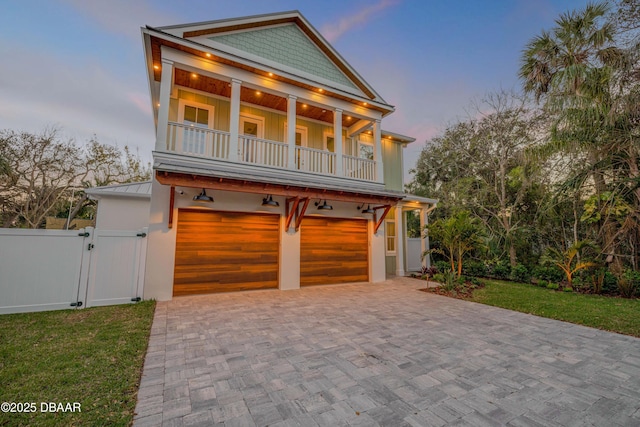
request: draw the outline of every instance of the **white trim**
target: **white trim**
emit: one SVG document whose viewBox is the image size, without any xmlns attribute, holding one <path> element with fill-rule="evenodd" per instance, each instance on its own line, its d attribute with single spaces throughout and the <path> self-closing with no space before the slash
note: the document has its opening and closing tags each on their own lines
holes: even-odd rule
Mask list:
<svg viewBox="0 0 640 427">
<path fill-rule="evenodd" d="M 304 147 L 308 147 L 308 129 L 306 126 L 296 125 L 295 132 L 296 133 L 300 133 L 301 135 L 301 146 Z M 284 143 L 288 143 L 287 131 L 287 127 L 288 121 L 284 121 Z"/>
<path fill-rule="evenodd" d="M 384 240 L 385 254 L 388 256 L 395 256 L 397 252 L 397 246 L 398 240 L 397 236 L 389 236 L 388 232 L 392 229 L 394 234 L 396 234 L 395 219 L 384 219 L 385 226 L 385 230 L 384 234 L 385 242 Z M 393 238 L 394 242 L 394 250 L 390 252 L 388 244 L 390 238 Z"/>
<path fill-rule="evenodd" d="M 215 107 L 212 105 L 189 100 L 182 98 L 178 98 L 178 122 L 184 125 L 184 106 L 191 106 L 199 109 L 203 109 L 209 111 L 208 125 L 207 125 L 209 129 L 214 129 L 214 119 Z"/>
<path fill-rule="evenodd" d="M 334 138 L 334 151 L 335 149 L 335 134 L 326 130 L 324 130 L 323 133 L 323 149 L 327 151 L 329 151 L 328 148 L 328 139 L 329 137 Z"/>
<path fill-rule="evenodd" d="M 260 139 L 264 139 L 265 117 L 244 112 L 240 112 L 239 121 L 239 127 L 238 129 L 239 135 L 245 135 L 243 132 L 244 123 L 252 123 L 257 125 L 257 133 L 256 137 Z"/>
</svg>

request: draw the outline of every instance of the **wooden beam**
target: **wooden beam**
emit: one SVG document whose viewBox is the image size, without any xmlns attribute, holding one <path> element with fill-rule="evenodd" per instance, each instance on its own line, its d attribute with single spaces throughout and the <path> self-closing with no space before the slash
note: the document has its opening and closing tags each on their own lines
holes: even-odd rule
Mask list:
<svg viewBox="0 0 640 427">
<path fill-rule="evenodd" d="M 169 210 L 168 221 L 168 228 L 170 229 L 172 228 L 173 218 L 174 205 L 175 197 L 175 187 L 171 185 L 170 190 Z"/>
<path fill-rule="evenodd" d="M 288 231 L 294 214 L 297 212 L 297 208 L 300 201 L 299 197 L 286 198 L 285 209 L 286 217 L 285 231 Z M 292 206 L 289 205 L 292 204 Z"/>
<path fill-rule="evenodd" d="M 375 235 L 378 231 L 378 230 L 388 213 L 391 208 L 391 205 L 381 205 L 383 206 L 378 206 L 371 209 L 377 210 L 380 209 L 384 209 L 383 213 L 379 219 L 377 217 L 377 213 L 378 212 L 374 213 L 374 221 L 376 222 L 374 228 L 374 233 Z"/>
<path fill-rule="evenodd" d="M 299 230 L 302 220 L 303 219 L 310 201 L 311 200 L 307 197 L 301 200 L 305 200 L 300 212 L 297 215 L 295 226 L 295 230 L 296 232 Z"/>
<path fill-rule="evenodd" d="M 311 199 L 327 199 L 337 201 L 372 204 L 377 203 L 389 204 L 399 201 L 402 197 L 375 195 L 355 192 L 342 194 L 345 190 L 337 190 L 317 189 L 306 187 L 265 183 L 252 182 L 244 180 L 222 179 L 218 177 L 210 177 L 170 172 L 164 172 L 156 171 L 156 180 L 163 185 L 179 186 L 193 188 L 207 188 L 215 190 L 251 193 L 268 193 L 274 196 L 295 197 L 307 197 Z"/>
</svg>

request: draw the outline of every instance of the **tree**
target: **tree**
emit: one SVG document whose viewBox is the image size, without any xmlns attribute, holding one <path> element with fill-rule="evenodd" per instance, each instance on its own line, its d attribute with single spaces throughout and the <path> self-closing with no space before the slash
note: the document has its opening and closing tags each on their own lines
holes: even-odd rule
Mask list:
<svg viewBox="0 0 640 427">
<path fill-rule="evenodd" d="M 592 184 L 592 193 L 599 195 L 619 188 L 620 162 L 626 163 L 627 177 L 637 181 L 637 141 L 630 144 L 628 128 L 633 121 L 627 118 L 638 107 L 624 99 L 631 93 L 624 84 L 629 82 L 627 71 L 632 65 L 628 52 L 616 46 L 616 26 L 605 17 L 609 9 L 606 3 L 587 5 L 585 9 L 562 14 L 556 21 L 556 26 L 549 32 L 545 31 L 530 42 L 524 51 L 519 74 L 524 83 L 524 91 L 535 94 L 537 100 L 542 100 L 546 111 L 555 119 L 552 129 L 550 142 L 546 147 L 548 153 L 577 151 L 585 153 L 585 165 L 574 165 L 574 176 L 569 180 L 581 187 Z M 615 224 L 609 217 L 603 216 L 598 225 L 603 252 L 610 254 L 616 270 L 621 272 L 621 262 L 617 255 L 617 247 L 620 243 Z M 590 181 L 584 179 L 588 174 Z"/>
<path fill-rule="evenodd" d="M 462 273 L 463 259 L 466 254 L 481 246 L 482 242 L 483 232 L 482 228 L 478 224 L 475 218 L 471 217 L 469 211 L 461 211 L 448 218 L 440 218 L 425 227 L 430 238 L 434 240 L 439 247 L 428 251 L 444 255 L 449 261 L 451 265 L 451 271 L 456 271 L 456 263 L 457 265 L 457 276 L 460 277 Z"/>
<path fill-rule="evenodd" d="M 61 140 L 56 129 L 48 129 L 39 134 L 6 130 L 0 131 L 0 159 L 4 159 L 6 165 L 0 175 L 0 200 L 2 204 L 1 218 L 3 227 L 19 227 L 37 228 L 43 225 L 46 217 L 53 214 L 75 196 L 81 199 L 74 205 L 78 207 L 87 203 L 86 196 L 82 195 L 82 189 L 91 186 L 148 179 L 150 175 L 150 167 L 146 166 L 125 147 L 125 159 L 117 147 L 100 144 L 94 139 L 85 147 L 80 147 L 72 140 Z"/>
</svg>

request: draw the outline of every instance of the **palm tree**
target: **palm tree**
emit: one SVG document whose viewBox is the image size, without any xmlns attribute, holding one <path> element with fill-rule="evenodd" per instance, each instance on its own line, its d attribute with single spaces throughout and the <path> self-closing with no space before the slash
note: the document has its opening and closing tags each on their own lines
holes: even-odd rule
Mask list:
<svg viewBox="0 0 640 427">
<path fill-rule="evenodd" d="M 550 141 L 543 149 L 550 153 L 569 150 L 585 152 L 588 160 L 581 174 L 591 176 L 595 191 L 599 195 L 610 189 L 605 177 L 604 170 L 611 167 L 612 154 L 619 150 L 620 146 L 611 146 L 620 142 L 621 138 L 613 138 L 616 113 L 614 99 L 617 94 L 613 87 L 616 75 L 625 65 L 627 56 L 623 50 L 615 46 L 616 28 L 611 22 L 604 19 L 609 9 L 607 3 L 589 4 L 582 10 L 564 13 L 556 21 L 556 26 L 550 31 L 546 31 L 531 40 L 523 52 L 519 74 L 524 83 L 525 92 L 534 94 L 538 102 L 542 100 L 547 111 L 555 118 Z M 603 251 L 615 254 L 616 225 L 605 217 L 601 224 Z M 573 180 L 580 185 L 585 184 L 583 180 Z M 614 256 L 616 268 L 620 261 Z"/>
</svg>

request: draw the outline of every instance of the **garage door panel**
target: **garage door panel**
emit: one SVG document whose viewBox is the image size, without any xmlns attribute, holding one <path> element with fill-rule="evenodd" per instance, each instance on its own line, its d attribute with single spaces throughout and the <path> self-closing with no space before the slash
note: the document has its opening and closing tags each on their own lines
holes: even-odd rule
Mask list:
<svg viewBox="0 0 640 427">
<path fill-rule="evenodd" d="M 180 210 L 178 217 L 174 279 L 174 295 L 179 295 L 272 288 L 278 288 L 279 237 L 279 215 L 189 210 Z"/>
<path fill-rule="evenodd" d="M 368 244 L 367 221 L 354 219 L 324 218 L 308 217 L 303 220 L 301 230 L 301 280 L 301 286 L 351 282 L 368 281 Z"/>
</svg>

